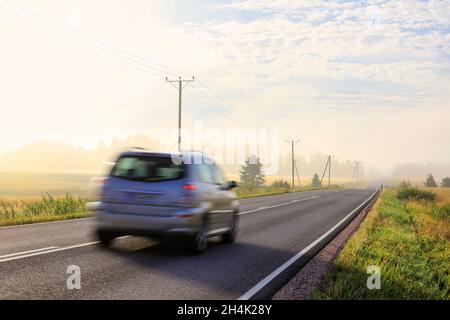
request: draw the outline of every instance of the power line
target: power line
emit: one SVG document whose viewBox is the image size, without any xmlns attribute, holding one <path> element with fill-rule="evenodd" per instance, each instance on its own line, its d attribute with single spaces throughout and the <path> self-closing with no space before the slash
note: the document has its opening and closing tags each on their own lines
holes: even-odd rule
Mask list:
<svg viewBox="0 0 450 320">
<path fill-rule="evenodd" d="M 112 45 L 106 42 L 72 29 L 45 16 L 6 0 L 0 0 L 3 3 L 14 7 L 21 11 L 32 15 L 46 21 L 54 26 L 66 31 L 57 30 L 41 22 L 19 13 L 10 8 L 0 7 L 4 10 L 16 15 L 20 16 L 37 24 L 45 28 L 61 33 L 65 36 L 73 37 L 73 35 L 77 35 L 76 40 L 122 58 L 150 69 L 152 69 L 153 72 L 146 70 L 145 71 L 150 74 L 163 77 L 163 75 L 154 72 L 164 72 L 171 75 L 187 74 L 187 73 L 171 68 L 134 54 Z M 244 119 L 245 122 L 252 122 L 255 127 L 261 128 L 268 127 L 259 124 L 252 120 L 249 121 L 250 118 L 217 94 L 204 83 L 200 82 L 204 88 L 208 90 L 212 95 L 217 97 L 222 100 L 227 109 L 237 117 Z M 101 57 L 136 69 L 142 71 L 144 70 L 133 65 L 125 64 L 121 61 L 100 55 L 93 51 L 83 48 L 81 49 Z M 216 103 L 223 105 L 216 100 L 205 94 L 206 97 Z M 148 62 L 144 64 L 142 61 Z M 148 63 L 152 64 L 153 66 L 149 65 Z"/>
<path fill-rule="evenodd" d="M 132 61 L 136 63 L 156 70 L 156 71 L 165 73 L 171 75 L 187 74 L 183 72 L 170 67 L 168 67 L 132 53 L 125 50 L 117 47 L 105 41 L 101 40 L 89 35 L 83 33 L 77 30 L 72 29 L 43 15 L 11 2 L 6 0 L 0 0 L 0 1 L 41 19 L 47 21 L 53 25 L 61 29 L 66 30 L 71 34 L 75 34 L 86 39 L 77 39 L 103 50 L 120 56 Z M 3 9 L 23 17 L 34 22 L 39 23 L 34 20 L 28 17 L 21 15 L 10 8 L 6 8 L 2 7 Z M 55 30 L 48 26 L 41 24 L 39 24 L 45 27 L 50 29 Z M 106 47 L 113 50 L 113 51 L 103 48 Z M 145 60 L 146 64 L 141 62 Z"/>
<path fill-rule="evenodd" d="M 219 98 L 216 98 L 213 96 L 206 94 L 203 89 L 202 91 L 199 87 L 195 87 L 195 88 L 200 94 L 213 103 L 217 105 L 231 113 L 235 115 L 234 116 L 245 120 L 246 122 L 251 123 L 251 126 L 259 129 L 263 129 L 264 127 L 265 126 L 261 126 L 251 119 L 250 117 L 245 115 L 241 112 L 236 109 L 237 108 L 232 108 L 227 105 L 219 100 L 219 99 L 223 99 L 218 95 L 214 95 Z"/>
<path fill-rule="evenodd" d="M 104 59 L 120 64 L 127 67 L 132 68 L 145 73 L 162 78 L 163 78 L 163 75 L 159 74 L 157 74 L 148 70 L 141 68 L 135 66 L 121 61 L 113 58 L 102 55 L 97 52 L 85 48 L 79 47 L 78 47 L 67 41 L 62 40 L 50 35 L 48 35 L 49 37 L 58 42 L 69 46 L 83 51 L 101 58 Z M 20 24 L 15 21 L 13 21 L 3 18 L 5 17 L 0 17 L 3 21 L 10 23 L 22 28 L 30 31 L 35 32 L 36 30 Z M 0 6 L 0 9 L 4 9 L 4 8 Z"/>
<path fill-rule="evenodd" d="M 224 106 L 228 107 L 226 108 L 232 110 L 238 114 L 245 118 L 250 118 L 246 114 L 239 110 L 226 100 L 214 91 L 211 88 L 201 81 L 198 82 L 208 91 L 214 96 L 215 96 L 220 100 L 223 102 Z M 256 127 L 263 128 L 268 128 L 268 126 L 261 124 L 254 120 L 250 120 L 255 124 Z"/>
<path fill-rule="evenodd" d="M 222 113 L 225 114 L 229 114 L 235 118 L 235 119 L 243 124 L 248 127 L 251 128 L 255 127 L 255 125 L 250 123 L 249 119 L 245 117 L 241 116 L 229 109 L 224 107 L 222 104 L 215 99 L 207 95 L 201 90 L 197 87 L 192 87 L 203 97 L 211 102 L 214 107 Z M 257 127 L 258 129 L 262 129 L 261 127 Z"/>
<path fill-rule="evenodd" d="M 77 46 L 70 42 L 66 40 L 62 40 L 49 34 L 49 36 L 53 39 L 59 42 L 81 50 L 110 61 L 147 73 L 155 76 L 163 78 L 164 76 L 136 66 L 128 63 L 124 63 L 123 61 L 106 56 L 98 53 L 98 52 L 82 47 Z M 0 6 L 0 8 L 11 13 L 24 18 L 34 23 L 50 30 L 54 32 L 54 29 L 40 22 L 25 16 L 14 11 L 12 11 Z M 249 123 L 247 119 L 242 116 L 237 115 L 227 108 L 232 116 L 240 122 L 248 127 L 253 127 L 247 123 Z M 9 20 L 5 19 L 6 22 L 12 23 L 27 30 L 32 31 L 37 31 L 30 28 Z M 201 91 L 196 89 L 209 100 L 211 100 L 214 104 L 222 105 L 214 99 L 205 94 Z M 117 56 L 118 55 L 109 50 L 104 50 L 104 48 L 93 45 L 96 47 Z M 220 107 L 214 108 L 220 112 L 224 113 Z M 119 57 L 127 59 L 128 58 L 120 54 Z M 149 67 L 148 65 L 139 63 L 145 67 Z M 128 59 L 134 63 L 137 61 Z M 68 34 L 63 32 L 63 36 Z M 57 32 L 61 33 L 59 30 Z M 92 43 L 87 43 L 90 45 Z"/>
<path fill-rule="evenodd" d="M 6 0 L 0 0 L 4 4 L 14 7 L 15 9 L 0 6 L 1 9 L 15 15 L 19 16 L 45 28 L 81 42 L 119 58 L 124 59 L 129 63 L 124 62 L 119 59 L 112 58 L 98 53 L 98 52 L 74 45 L 68 41 L 63 41 L 54 37 L 53 39 L 102 58 L 158 77 L 164 77 L 163 72 L 170 75 L 178 75 L 182 74 L 187 75 L 187 73 L 178 70 L 155 62 L 122 49 L 103 41 L 70 28 L 38 13 Z M 257 122 L 236 108 L 227 101 L 217 94 L 204 83 L 200 81 L 199 82 L 213 97 L 206 94 L 200 89 L 199 92 L 218 106 L 222 106 L 229 111 L 232 116 L 248 126 L 248 123 L 255 127 L 260 129 L 269 127 Z M 40 19 L 38 20 L 34 19 L 26 15 L 20 14 L 16 10 L 21 11 Z M 29 30 L 34 30 L 13 22 L 13 23 Z M 59 28 L 57 29 L 48 25 L 48 23 Z M 41 20 L 47 21 L 47 24 L 40 21 Z M 144 68 L 133 65 L 136 64 L 144 67 Z"/>
<path fill-rule="evenodd" d="M 198 84 L 199 83 L 212 95 L 216 97 L 224 103 L 218 103 L 221 105 L 225 107 L 231 112 L 233 112 L 242 118 L 246 119 L 246 120 L 251 122 L 253 127 L 255 127 L 259 129 L 265 129 L 270 127 L 270 126 L 260 122 L 254 120 L 249 116 L 237 108 L 221 96 L 200 80 L 198 80 Z M 284 134 L 281 131 L 281 138 L 286 138 Z M 211 97 L 207 97 L 214 102 L 215 100 L 217 103 L 217 100 L 211 98 Z"/>
<path fill-rule="evenodd" d="M 212 105 L 208 98 L 206 99 L 197 93 L 195 93 L 199 91 L 195 91 L 189 90 L 191 91 L 187 91 L 188 94 L 193 96 L 204 103 L 205 106 L 215 110 L 232 121 L 249 128 L 253 128 L 253 126 L 246 121 L 241 118 L 237 117 L 234 113 L 228 112 L 223 108 L 222 108 L 214 103 Z"/>
</svg>

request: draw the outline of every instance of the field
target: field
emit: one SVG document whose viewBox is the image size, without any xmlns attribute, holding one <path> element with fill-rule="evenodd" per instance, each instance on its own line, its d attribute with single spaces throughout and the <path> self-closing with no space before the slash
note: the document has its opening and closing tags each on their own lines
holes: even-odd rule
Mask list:
<svg viewBox="0 0 450 320">
<path fill-rule="evenodd" d="M 0 173 L 0 199 L 33 199 L 40 198 L 42 194 L 48 193 L 54 196 L 62 196 L 68 193 L 77 196 L 87 196 L 89 192 L 90 180 L 94 175 L 90 174 L 55 173 Z"/>
<path fill-rule="evenodd" d="M 430 189 L 437 194 L 437 199 L 433 201 L 402 201 L 397 198 L 397 191 L 392 189 L 384 191 L 376 204 L 358 230 L 349 240 L 335 262 L 332 271 L 321 288 L 315 291 L 311 298 L 322 299 L 450 299 L 450 189 Z M 379 266 L 381 273 L 381 288 L 370 290 L 365 286 L 369 275 L 366 268 L 371 265 Z"/>
<path fill-rule="evenodd" d="M 90 180 L 95 176 L 94 174 L 56 173 L 0 173 L 0 199 L 7 200 L 23 199 L 30 200 L 40 199 L 43 194 L 50 194 L 53 196 L 65 196 L 66 192 L 74 196 L 87 197 L 90 193 Z M 359 187 L 367 183 L 363 181 L 356 184 L 345 179 L 332 179 L 332 185 L 341 185 Z M 284 180 L 291 184 L 291 178 L 283 176 L 271 176 L 266 178 L 266 184 L 269 185 L 273 182 L 279 180 Z M 311 181 L 311 177 L 305 177 L 301 179 L 301 185 L 306 189 Z M 239 176 L 230 174 L 227 178 L 230 180 L 239 180 Z M 324 185 L 326 186 L 328 182 L 324 178 Z M 295 180 L 296 187 L 298 185 L 297 180 Z"/>
</svg>

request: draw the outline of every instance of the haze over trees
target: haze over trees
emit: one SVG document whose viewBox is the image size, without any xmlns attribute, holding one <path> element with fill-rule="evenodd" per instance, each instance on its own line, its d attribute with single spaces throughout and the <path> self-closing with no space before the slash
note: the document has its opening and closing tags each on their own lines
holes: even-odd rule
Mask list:
<svg viewBox="0 0 450 320">
<path fill-rule="evenodd" d="M 449 176 L 450 170 L 450 162 L 431 162 L 429 163 L 412 163 L 398 164 L 394 166 L 392 173 L 393 178 L 397 178 L 399 180 L 404 179 L 421 180 L 431 172 L 433 173 L 434 177 L 440 178 Z"/>
<path fill-rule="evenodd" d="M 0 172 L 49 173 L 76 173 L 101 174 L 104 167 L 102 161 L 113 161 L 116 153 L 127 147 L 138 146 L 157 151 L 168 151 L 163 142 L 157 138 L 143 134 L 137 134 L 122 138 L 114 138 L 106 142 L 99 142 L 91 148 L 86 148 L 64 143 L 52 141 L 43 141 L 32 143 L 10 151 L 0 153 Z M 409 180 L 416 184 L 431 171 L 438 182 L 449 175 L 450 169 L 450 163 L 435 163 L 419 164 L 404 164 L 395 166 L 392 175 L 399 180 Z M 301 178 L 312 177 L 314 173 L 323 171 L 327 158 L 325 154 L 321 152 L 312 153 L 309 157 L 297 151 L 295 158 Z M 333 158 L 332 163 L 332 178 L 350 179 L 355 169 L 356 161 Z M 280 150 L 277 177 L 290 177 L 292 168 L 290 152 Z M 238 175 L 243 163 L 225 164 L 219 162 L 225 173 Z M 359 178 L 363 179 L 366 175 L 364 169 L 368 166 L 363 164 L 359 168 Z"/>
<path fill-rule="evenodd" d="M 138 146 L 157 151 L 167 151 L 167 147 L 159 139 L 143 134 L 137 134 L 122 138 L 114 138 L 107 142 L 99 142 L 91 148 L 86 148 L 64 143 L 52 141 L 42 141 L 26 145 L 11 151 L 0 153 L 0 167 L 2 172 L 34 172 L 38 173 L 46 172 L 88 173 L 97 174 L 102 165 L 102 161 L 113 161 L 115 154 L 127 147 Z M 322 172 L 328 157 L 321 152 L 317 152 L 307 157 L 299 152 L 295 157 L 299 172 L 301 177 L 310 177 L 316 172 Z M 336 178 L 351 178 L 355 168 L 355 161 L 334 159 L 332 165 L 332 175 Z M 290 152 L 280 150 L 277 176 L 290 177 L 292 168 Z M 218 162 L 227 174 L 238 174 L 243 163 L 222 163 Z M 364 178 L 364 166 L 359 166 L 359 178 Z"/>
<path fill-rule="evenodd" d="M 321 185 L 321 183 L 317 173 L 315 173 L 313 177 L 311 182 L 311 186 L 316 187 L 320 187 Z"/>
<path fill-rule="evenodd" d="M 400 186 L 399 184 L 400 189 L 406 189 L 412 187 L 411 183 L 409 181 L 405 180 L 403 180 L 400 184 Z"/>
<path fill-rule="evenodd" d="M 437 186 L 437 184 L 432 174 L 430 173 L 427 178 L 425 182 L 424 183 L 425 186 L 431 188 L 436 188 Z"/>
<path fill-rule="evenodd" d="M 260 159 L 254 156 L 249 156 L 246 160 L 240 172 L 240 180 L 241 184 L 258 188 L 263 186 L 265 182 L 265 176 L 262 170 L 263 165 L 260 161 Z"/>
<path fill-rule="evenodd" d="M 450 188 L 450 177 L 446 177 L 444 178 L 443 178 L 441 183 L 441 187 L 448 188 Z"/>
</svg>

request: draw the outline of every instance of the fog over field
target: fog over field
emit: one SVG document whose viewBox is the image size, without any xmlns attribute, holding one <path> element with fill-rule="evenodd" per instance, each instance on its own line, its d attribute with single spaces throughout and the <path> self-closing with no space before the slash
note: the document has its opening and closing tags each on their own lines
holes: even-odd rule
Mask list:
<svg viewBox="0 0 450 320">
<path fill-rule="evenodd" d="M 133 146 L 140 146 L 156 151 L 169 151 L 168 147 L 158 140 L 145 135 L 134 135 L 123 139 L 114 138 L 109 144 L 101 142 L 94 148 L 86 148 L 63 143 L 45 141 L 23 146 L 15 150 L 0 154 L 0 173 L 48 173 L 92 175 L 100 175 L 106 173 L 109 167 L 105 162 L 111 162 L 119 152 Z M 358 172 L 359 178 L 373 178 L 381 175 L 390 176 L 394 179 L 409 179 L 413 181 L 421 180 L 431 172 L 439 179 L 450 175 L 450 162 L 435 162 L 417 163 L 410 162 L 396 164 L 389 170 L 383 171 L 371 162 L 367 163 L 360 162 Z M 302 155 L 301 144 L 296 147 L 300 150 L 295 153 L 298 168 L 302 177 L 310 177 L 315 173 L 322 175 L 328 156 L 320 150 L 310 155 Z M 333 178 L 351 180 L 356 178 L 356 161 L 352 159 L 346 159 L 336 155 L 332 160 Z M 291 155 L 288 150 L 278 154 L 277 170 L 268 176 L 288 178 L 291 174 Z M 222 163 L 225 172 L 230 175 L 237 175 L 243 163 Z"/>
<path fill-rule="evenodd" d="M 170 150 L 175 146 L 178 115 L 178 93 L 165 79 L 196 78 L 183 91 L 182 127 L 190 133 L 199 122 L 206 131 L 214 129 L 222 133 L 229 129 L 268 129 L 277 131 L 278 175 L 290 175 L 290 146 L 285 139 L 300 139 L 295 154 L 303 175 L 308 176 L 323 169 L 327 154 L 335 155 L 334 177 L 351 178 L 357 160 L 366 176 L 382 175 L 420 179 L 431 171 L 438 179 L 450 174 L 450 71 L 449 44 L 450 10 L 445 1 L 330 2 L 260 1 L 255 0 L 195 2 L 177 0 L 169 1 L 84 1 L 21 0 L 15 5 L 8 4 L 0 14 L 2 44 L 0 112 L 3 116 L 0 128 L 0 172 L 43 172 L 98 173 L 103 161 L 125 146 L 145 146 L 155 150 Z M 239 167 L 227 165 L 226 170 L 235 174 Z M 39 15 L 57 23 L 43 22 Z M 19 6 L 29 9 L 25 15 Z"/>
</svg>

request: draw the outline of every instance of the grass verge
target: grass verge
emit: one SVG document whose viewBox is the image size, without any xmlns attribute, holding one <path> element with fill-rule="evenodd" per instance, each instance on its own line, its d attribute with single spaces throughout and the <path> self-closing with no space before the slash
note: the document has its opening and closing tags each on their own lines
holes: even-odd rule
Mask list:
<svg viewBox="0 0 450 320">
<path fill-rule="evenodd" d="M 276 188 L 268 186 L 264 187 L 258 189 L 250 188 L 244 186 L 236 188 L 235 191 L 239 199 L 243 199 L 250 198 L 266 196 L 282 194 L 287 193 L 300 192 L 323 189 L 339 189 L 340 187 L 336 185 L 333 185 L 329 187 L 315 187 L 307 186 L 299 188 L 292 189 L 286 188 Z"/>
<path fill-rule="evenodd" d="M 65 196 L 54 197 L 49 194 L 42 195 L 41 199 L 21 200 L 0 200 L 0 226 L 14 225 L 54 221 L 87 217 L 90 215 L 86 207 L 87 198 L 83 197 L 75 197 L 67 193 Z"/>
<path fill-rule="evenodd" d="M 0 226 L 4 226 L 54 221 L 81 218 L 90 216 L 90 212 L 86 209 L 87 197 L 75 197 L 68 193 L 64 196 L 53 196 L 47 193 L 39 198 L 23 200 L 0 200 Z M 243 187 L 239 187 L 235 190 L 240 199 L 273 195 L 294 192 L 298 192 L 311 190 L 319 188 L 306 187 L 295 189 L 264 187 L 257 189 L 252 189 Z M 337 186 L 332 187 L 337 189 Z"/>
<path fill-rule="evenodd" d="M 450 256 L 450 189 L 435 189 L 438 198 L 433 201 L 400 200 L 397 196 L 397 190 L 385 190 L 376 204 L 358 230 L 350 239 L 334 263 L 333 268 L 322 286 L 313 293 L 311 298 L 316 299 L 450 299 L 450 270 L 449 266 Z M 381 289 L 369 290 L 365 284 L 370 275 L 366 272 L 369 265 L 379 266 L 381 273 Z"/>
</svg>

